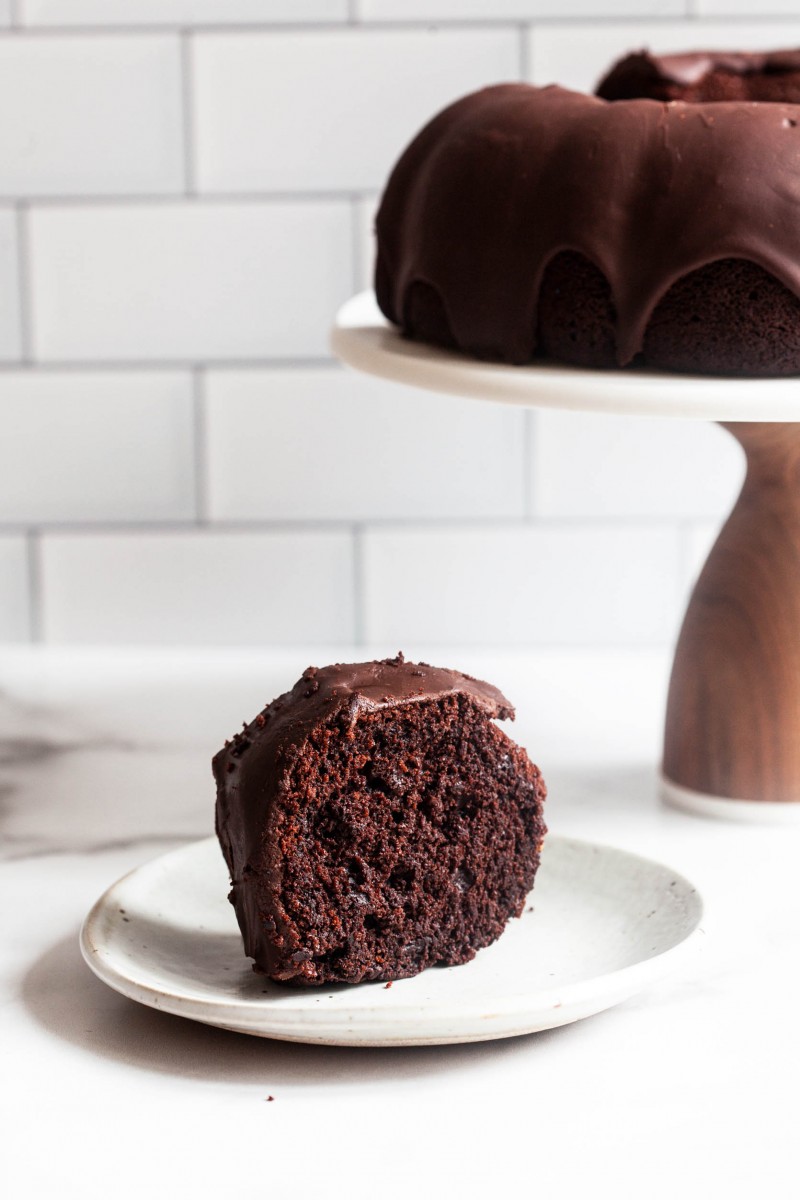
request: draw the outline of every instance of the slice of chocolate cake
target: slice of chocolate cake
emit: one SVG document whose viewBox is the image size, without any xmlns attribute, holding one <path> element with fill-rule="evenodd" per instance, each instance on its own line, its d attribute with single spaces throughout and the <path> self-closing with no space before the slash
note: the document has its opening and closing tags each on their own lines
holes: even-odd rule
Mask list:
<svg viewBox="0 0 800 1200">
<path fill-rule="evenodd" d="M 436 964 L 459 965 L 500 936 L 509 918 L 520 914 L 534 879 L 545 829 L 542 812 L 546 789 L 538 769 L 492 720 L 513 718 L 514 709 L 494 687 L 457 672 L 409 663 L 400 656 L 386 661 L 308 669 L 292 690 L 271 703 L 215 756 L 212 767 L 217 784 L 216 829 L 233 883 L 231 894 L 247 952 L 258 969 L 273 979 L 301 985 L 400 979 Z"/>
</svg>

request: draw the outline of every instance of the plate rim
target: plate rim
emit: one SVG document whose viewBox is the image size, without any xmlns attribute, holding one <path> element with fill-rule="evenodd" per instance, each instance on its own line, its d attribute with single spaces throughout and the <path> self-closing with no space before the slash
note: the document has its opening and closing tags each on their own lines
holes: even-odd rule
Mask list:
<svg viewBox="0 0 800 1200">
<path fill-rule="evenodd" d="M 330 349 L 339 360 L 359 371 L 419 389 L 493 402 L 592 413 L 723 421 L 800 421 L 800 376 L 774 377 L 750 377 L 699 375 L 654 370 L 592 369 L 549 361 L 520 366 L 476 360 L 458 352 L 407 339 L 382 316 L 371 288 L 354 295 L 339 308 L 329 335 Z"/>
<path fill-rule="evenodd" d="M 316 1044 L 384 1047 L 460 1043 L 518 1036 L 573 1022 L 606 1009 L 635 994 L 671 970 L 677 959 L 700 947 L 705 940 L 705 905 L 699 889 L 683 874 L 662 861 L 611 844 L 551 833 L 546 841 L 578 847 L 582 851 L 609 852 L 668 874 L 681 883 L 684 895 L 692 905 L 690 930 L 675 944 L 628 965 L 559 987 L 494 996 L 490 1003 L 474 1000 L 450 1005 L 446 1011 L 430 1008 L 428 1002 L 401 1003 L 382 1013 L 378 1004 L 358 1009 L 354 1019 L 352 1009 L 272 1009 L 265 1023 L 266 1010 L 258 998 L 204 998 L 153 985 L 119 969 L 118 961 L 98 936 L 98 925 L 107 912 L 119 908 L 115 895 L 134 876 L 174 856 L 186 856 L 217 841 L 214 835 L 183 844 L 139 864 L 113 882 L 96 900 L 82 922 L 78 940 L 82 956 L 93 973 L 106 985 L 127 998 L 151 1008 L 213 1026 L 272 1039 Z M 428 1032 L 415 1036 L 403 1031 L 407 1023 L 422 1015 Z M 385 1034 L 386 1023 L 396 1020 L 402 1027 L 396 1037 Z M 446 1033 L 447 1026 L 471 1024 L 471 1032 Z M 324 986 L 302 992 L 326 995 Z M 368 985 L 382 991 L 386 986 L 379 981 Z M 468 964 L 443 970 L 464 970 Z"/>
</svg>

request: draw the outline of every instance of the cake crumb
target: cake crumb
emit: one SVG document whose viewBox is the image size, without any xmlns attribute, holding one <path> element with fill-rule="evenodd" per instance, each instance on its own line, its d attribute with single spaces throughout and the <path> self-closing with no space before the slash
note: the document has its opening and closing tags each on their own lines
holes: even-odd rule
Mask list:
<svg viewBox="0 0 800 1200">
<path fill-rule="evenodd" d="M 286 984 L 354 983 L 382 977 L 387 991 L 396 978 L 415 974 L 435 964 L 454 965 L 471 959 L 479 946 L 491 944 L 504 930 L 508 917 L 522 911 L 533 880 L 544 829 L 542 810 L 544 787 L 537 767 L 492 724 L 510 706 L 491 684 L 467 684 L 461 672 L 406 664 L 399 651 L 396 659 L 311 670 L 270 709 L 275 722 L 243 724 L 229 751 L 214 756 L 220 840 L 235 884 L 232 894 L 249 949 L 258 949 L 254 970 Z M 273 808 L 282 815 L 280 893 L 260 893 L 260 871 L 247 862 L 233 861 L 244 812 Z M 323 887 L 302 882 L 328 876 L 332 851 L 336 851 L 336 878 Z M 232 777 L 241 758 L 251 764 L 238 788 Z M 320 789 L 337 797 L 331 803 L 300 803 L 304 797 L 321 797 Z M 415 796 L 425 794 L 417 830 Z M 498 893 L 505 897 L 501 907 L 483 902 Z M 283 794 L 291 779 L 299 804 Z M 501 840 L 509 853 L 498 855 L 492 847 Z M 305 698 L 317 688 L 318 702 L 306 705 Z M 444 847 L 439 830 L 444 825 L 448 835 Z M 286 930 L 282 913 L 293 915 Z"/>
<path fill-rule="evenodd" d="M 273 1095 L 268 1095 L 266 1098 L 266 1102 L 273 1102 L 275 1098 L 274 1097 Z"/>
</svg>

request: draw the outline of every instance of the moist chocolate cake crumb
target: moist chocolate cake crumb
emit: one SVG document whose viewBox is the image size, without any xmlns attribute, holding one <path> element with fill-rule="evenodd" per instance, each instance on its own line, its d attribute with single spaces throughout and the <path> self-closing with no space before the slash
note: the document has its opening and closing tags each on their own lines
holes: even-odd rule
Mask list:
<svg viewBox="0 0 800 1200">
<path fill-rule="evenodd" d="M 710 263 L 682 277 L 663 295 L 648 323 L 641 352 L 636 356 L 636 365 L 677 371 L 735 375 L 763 374 L 776 376 L 796 374 L 800 363 L 800 299 L 756 263 L 727 258 Z M 585 367 L 606 368 L 615 366 L 615 332 L 616 314 L 608 282 L 596 266 L 577 252 L 562 252 L 552 260 L 543 277 L 538 312 L 538 344 L 542 354 Z"/>
<path fill-rule="evenodd" d="M 217 794 L 216 828 L 232 881 L 231 895 L 248 955 L 255 960 L 255 969 L 280 982 L 301 985 L 399 980 L 431 966 L 464 964 L 501 934 L 509 918 L 520 915 L 533 882 L 545 829 L 542 812 L 546 790 L 539 770 L 493 721 L 513 717 L 513 708 L 495 688 L 457 672 L 408 663 L 400 656 L 378 662 L 309 669 L 294 688 L 266 710 L 213 759 Z"/>
</svg>

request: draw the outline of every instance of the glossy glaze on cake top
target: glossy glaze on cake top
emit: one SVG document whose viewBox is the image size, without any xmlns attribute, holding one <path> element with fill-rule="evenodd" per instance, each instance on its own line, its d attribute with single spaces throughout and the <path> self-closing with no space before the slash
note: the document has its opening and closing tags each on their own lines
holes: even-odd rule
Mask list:
<svg viewBox="0 0 800 1200">
<path fill-rule="evenodd" d="M 612 102 L 556 87 L 503 84 L 469 95 L 444 110 L 423 129 L 400 158 L 388 182 L 377 218 L 376 293 L 383 313 L 411 336 L 448 343 L 474 356 L 522 365 L 536 356 L 538 299 L 546 268 L 560 254 L 573 251 L 595 266 L 609 284 L 617 364 L 628 365 L 642 349 L 649 321 L 660 300 L 679 279 L 720 260 L 746 260 L 800 298 L 800 112 L 789 104 L 737 102 L 691 104 L 643 99 Z M 412 301 L 420 286 L 435 309 L 435 320 L 444 332 L 431 337 L 415 325 Z"/>
</svg>

